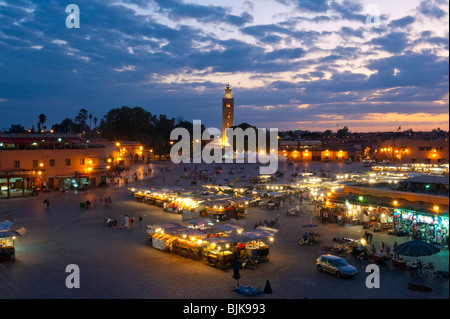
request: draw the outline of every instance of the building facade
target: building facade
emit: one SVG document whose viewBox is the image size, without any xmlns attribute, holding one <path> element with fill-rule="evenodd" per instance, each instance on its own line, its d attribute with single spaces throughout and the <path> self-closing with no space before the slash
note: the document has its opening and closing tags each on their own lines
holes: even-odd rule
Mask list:
<svg viewBox="0 0 450 319">
<path fill-rule="evenodd" d="M 226 134 L 226 129 L 234 126 L 234 99 L 232 96 L 232 92 L 229 83 L 225 89 L 225 96 L 222 100 L 222 145 L 225 145 L 227 143 Z"/>
<path fill-rule="evenodd" d="M 392 163 L 425 163 L 432 164 L 449 163 L 449 148 L 447 139 L 413 139 L 403 138 L 401 139 L 390 139 L 379 141 L 377 149 L 373 156 L 377 161 L 388 160 Z"/>
<path fill-rule="evenodd" d="M 129 168 L 131 163 L 142 162 L 144 149 L 136 142 L 111 142 L 99 140 L 85 140 L 78 135 L 68 134 L 0 134 L 0 183 L 1 197 L 23 196 L 38 190 L 57 190 L 81 189 L 88 187 L 96 187 L 108 184 L 110 178 Z"/>
</svg>

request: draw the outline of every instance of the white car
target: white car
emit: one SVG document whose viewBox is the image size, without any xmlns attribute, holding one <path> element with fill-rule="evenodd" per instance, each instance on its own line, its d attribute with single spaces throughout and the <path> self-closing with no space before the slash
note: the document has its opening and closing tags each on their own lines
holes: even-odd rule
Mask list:
<svg viewBox="0 0 450 319">
<path fill-rule="evenodd" d="M 340 278 L 343 277 L 352 277 L 356 276 L 358 272 L 356 268 L 351 265 L 344 259 L 340 257 L 328 254 L 326 255 L 321 255 L 316 261 L 316 267 L 319 272 L 325 271 L 333 274 Z"/>
</svg>

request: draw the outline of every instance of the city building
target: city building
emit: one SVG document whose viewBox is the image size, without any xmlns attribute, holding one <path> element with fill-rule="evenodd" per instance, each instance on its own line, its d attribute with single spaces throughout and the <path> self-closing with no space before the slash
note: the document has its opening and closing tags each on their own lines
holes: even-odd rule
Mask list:
<svg viewBox="0 0 450 319">
<path fill-rule="evenodd" d="M 228 84 L 225 89 L 225 96 L 222 100 L 222 142 L 223 146 L 226 145 L 227 140 L 226 139 L 226 128 L 230 128 L 234 126 L 234 99 L 232 96 L 232 92 L 229 84 Z"/>
<path fill-rule="evenodd" d="M 381 140 L 378 142 L 378 146 L 373 156 L 377 161 L 388 160 L 392 163 L 425 163 L 432 164 L 449 163 L 449 152 L 448 139 L 444 138 L 443 139 L 429 138 L 426 139 L 422 138 L 389 138 L 391 139 Z"/>
<path fill-rule="evenodd" d="M 131 163 L 142 162 L 144 158 L 144 151 L 138 142 L 110 142 L 102 140 L 88 140 L 81 137 L 82 135 L 68 134 L 40 133 L 38 134 L 0 134 L 0 183 L 1 197 L 7 197 L 22 196 L 32 194 L 36 191 L 46 189 L 50 190 L 57 189 L 61 190 L 80 189 L 105 185 L 109 183 L 108 179 L 125 170 L 129 169 Z"/>
</svg>

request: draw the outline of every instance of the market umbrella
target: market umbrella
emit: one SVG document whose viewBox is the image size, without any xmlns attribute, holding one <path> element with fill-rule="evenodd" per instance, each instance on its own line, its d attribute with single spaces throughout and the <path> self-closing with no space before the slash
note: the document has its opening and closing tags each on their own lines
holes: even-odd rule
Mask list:
<svg viewBox="0 0 450 319">
<path fill-rule="evenodd" d="M 235 249 L 234 253 L 233 254 L 233 270 L 234 272 L 232 278 L 236 280 L 237 280 L 237 287 L 239 287 L 239 279 L 241 278 L 240 273 L 240 263 L 237 250 Z"/>
<path fill-rule="evenodd" d="M 395 254 L 396 253 L 400 255 L 412 257 L 430 256 L 439 252 L 440 249 L 430 244 L 420 240 L 412 240 L 399 245 L 393 250 Z"/>
</svg>

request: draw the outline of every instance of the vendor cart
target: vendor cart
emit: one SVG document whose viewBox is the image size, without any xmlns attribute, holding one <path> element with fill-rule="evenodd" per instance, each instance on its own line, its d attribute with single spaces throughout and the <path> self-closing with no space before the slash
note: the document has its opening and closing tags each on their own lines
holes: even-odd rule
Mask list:
<svg viewBox="0 0 450 319">
<path fill-rule="evenodd" d="M 400 258 L 397 258 L 395 257 L 391 259 L 391 265 L 399 269 L 403 270 L 407 269 L 406 261 Z"/>
<path fill-rule="evenodd" d="M 303 234 L 303 235 L 299 240 L 299 245 L 310 244 L 319 243 L 321 237 L 319 233 L 315 232 L 307 232 Z"/>
<path fill-rule="evenodd" d="M 0 231 L 0 259 L 8 259 L 12 261 L 16 260 L 15 259 L 15 243 L 16 236 L 20 236 L 20 234 L 10 230 L 3 230 L 5 231 Z"/>
</svg>

